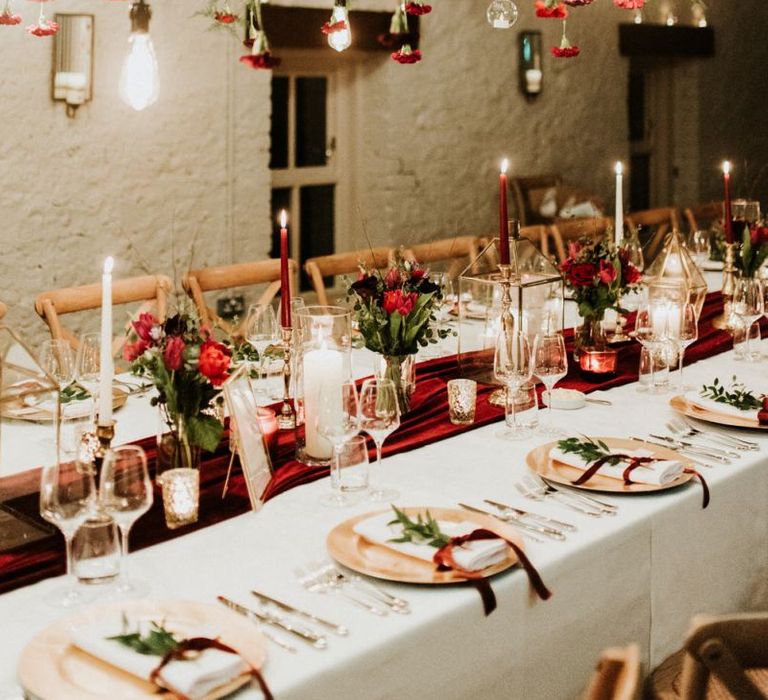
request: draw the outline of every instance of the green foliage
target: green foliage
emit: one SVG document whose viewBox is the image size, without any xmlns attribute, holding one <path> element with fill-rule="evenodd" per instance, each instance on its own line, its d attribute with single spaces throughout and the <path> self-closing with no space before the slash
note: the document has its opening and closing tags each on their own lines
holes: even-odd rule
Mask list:
<svg viewBox="0 0 768 700">
<path fill-rule="evenodd" d="M 424 517 L 421 513 L 416 515 L 416 520 L 412 520 L 402 511 L 393 505 L 392 507 L 396 517 L 387 525 L 401 524 L 402 528 L 402 536 L 389 541 L 396 543 L 412 542 L 417 543 L 424 543 L 436 548 L 441 548 L 450 543 L 451 538 L 440 531 L 438 523 L 427 510 Z"/>
<path fill-rule="evenodd" d="M 80 401 L 88 399 L 90 396 L 90 392 L 79 384 L 74 382 L 61 389 L 60 394 L 60 400 L 61 404 L 65 404 L 76 401 Z"/>
<path fill-rule="evenodd" d="M 703 385 L 699 393 L 703 397 L 710 399 L 716 402 L 729 405 L 743 411 L 755 410 L 762 408 L 762 397 L 758 397 L 752 392 L 746 389 L 743 383 L 739 382 L 736 376 L 733 376 L 729 388 L 720 383 L 716 377 L 711 385 Z"/>
<path fill-rule="evenodd" d="M 559 440 L 558 447 L 563 453 L 578 454 L 588 464 L 592 463 L 604 457 L 610 455 L 610 448 L 602 441 L 583 436 L 583 440 L 576 437 Z M 608 459 L 609 464 L 614 465 L 622 461 L 617 457 Z"/>
<path fill-rule="evenodd" d="M 124 633 L 106 638 L 111 641 L 115 641 L 131 649 L 140 654 L 162 657 L 178 648 L 180 643 L 173 635 L 163 627 L 161 623 L 151 622 L 149 632 L 143 636 L 139 631 L 131 633 L 125 631 L 128 627 L 128 620 L 123 616 Z"/>
</svg>

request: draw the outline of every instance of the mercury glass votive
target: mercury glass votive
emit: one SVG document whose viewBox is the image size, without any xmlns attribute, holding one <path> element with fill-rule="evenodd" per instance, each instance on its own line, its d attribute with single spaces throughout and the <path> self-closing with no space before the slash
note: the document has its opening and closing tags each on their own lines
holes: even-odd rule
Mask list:
<svg viewBox="0 0 768 700">
<path fill-rule="evenodd" d="M 199 502 L 199 470 L 191 468 L 176 468 L 164 472 L 161 479 L 163 497 L 163 501 L 166 524 L 168 528 L 175 529 L 196 522 L 198 518 Z"/>
<path fill-rule="evenodd" d="M 470 379 L 452 379 L 447 384 L 449 411 L 449 417 L 452 424 L 457 425 L 469 425 L 473 424 L 475 419 L 476 403 L 477 382 Z"/>
</svg>

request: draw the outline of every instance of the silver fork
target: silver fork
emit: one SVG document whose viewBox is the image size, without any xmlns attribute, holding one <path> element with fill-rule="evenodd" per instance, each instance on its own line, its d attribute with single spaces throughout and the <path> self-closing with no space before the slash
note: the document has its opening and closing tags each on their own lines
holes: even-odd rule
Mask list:
<svg viewBox="0 0 768 700">
<path fill-rule="evenodd" d="M 537 484 L 546 488 L 548 492 L 553 492 L 573 499 L 578 502 L 584 503 L 594 508 L 597 508 L 601 513 L 609 515 L 616 515 L 618 511 L 618 506 L 585 494 L 572 491 L 563 487 L 540 475 L 531 475 L 531 479 Z"/>
<path fill-rule="evenodd" d="M 536 501 L 544 501 L 547 497 L 551 497 L 570 509 L 574 510 L 593 517 L 600 517 L 603 513 L 593 507 L 580 505 L 555 491 L 550 492 L 546 486 L 540 486 L 531 481 L 526 477 L 524 481 L 516 483 L 516 487 L 521 494 Z"/>
<path fill-rule="evenodd" d="M 727 444 L 734 446 L 738 449 L 759 450 L 759 444 L 757 443 L 733 436 L 715 432 L 701 430 L 697 428 L 689 422 L 683 419 L 674 419 L 673 422 L 681 427 L 681 429 L 686 429 L 689 435 L 699 435 L 706 439 L 710 439 L 721 444 Z"/>
<path fill-rule="evenodd" d="M 294 572 L 302 586 L 308 590 L 313 592 L 324 593 L 332 593 L 340 596 L 352 603 L 378 616 L 387 616 L 387 610 L 350 593 L 343 584 L 334 577 L 327 574 L 321 571 L 307 571 L 301 568 L 297 568 Z"/>
<path fill-rule="evenodd" d="M 402 614 L 406 614 L 410 613 L 410 606 L 409 602 L 403 599 L 392 595 L 376 586 L 359 575 L 354 573 L 346 573 L 340 569 L 331 562 L 310 562 L 310 568 L 316 568 L 329 576 L 334 577 L 341 583 L 347 583 L 356 588 L 362 593 L 374 598 L 378 602 L 382 602 L 394 611 Z"/>
<path fill-rule="evenodd" d="M 747 446 L 741 447 L 737 447 L 728 443 L 711 440 L 707 444 L 706 437 L 701 438 L 684 428 L 681 429 L 679 424 L 673 420 L 666 423 L 667 429 L 676 436 L 679 441 L 683 443 L 683 439 L 687 439 L 687 444 L 693 447 L 699 447 L 703 449 L 707 449 L 720 454 L 732 457 L 741 457 L 741 455 L 737 450 L 747 450 Z M 718 448 L 712 447 L 713 444 L 718 446 Z"/>
</svg>

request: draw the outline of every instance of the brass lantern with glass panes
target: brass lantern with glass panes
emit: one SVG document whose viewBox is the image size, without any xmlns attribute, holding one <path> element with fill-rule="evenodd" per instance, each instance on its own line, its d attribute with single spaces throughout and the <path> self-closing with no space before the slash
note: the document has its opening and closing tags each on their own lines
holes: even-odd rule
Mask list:
<svg viewBox="0 0 768 700">
<path fill-rule="evenodd" d="M 541 252 L 532 241 L 520 236 L 519 222 L 514 220 L 509 244 L 510 248 L 509 266 L 500 265 L 499 238 L 493 239 L 459 276 L 459 328 L 458 361 L 462 376 L 470 377 L 487 384 L 497 383 L 493 373 L 494 350 L 504 314 L 508 324 L 513 324 L 527 333 L 531 346 L 537 332 L 562 330 L 564 281 L 556 265 Z"/>
<path fill-rule="evenodd" d="M 667 238 L 663 249 L 644 273 L 645 281 L 647 285 L 649 301 L 665 301 L 680 305 L 690 302 L 694 305 L 697 318 L 699 317 L 707 291 L 707 284 L 705 278 L 685 247 L 679 232 L 675 229 Z"/>
</svg>

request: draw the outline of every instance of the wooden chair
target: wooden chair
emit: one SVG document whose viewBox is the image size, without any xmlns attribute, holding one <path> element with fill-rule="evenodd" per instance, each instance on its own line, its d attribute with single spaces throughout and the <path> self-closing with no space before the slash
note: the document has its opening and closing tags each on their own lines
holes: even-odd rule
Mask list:
<svg viewBox="0 0 768 700">
<path fill-rule="evenodd" d="M 477 259 L 481 250 L 479 238 L 471 236 L 460 236 L 452 238 L 439 240 L 411 246 L 402 251 L 403 258 L 424 264 L 451 261 L 446 271 L 452 278 L 457 276 Z"/>
<path fill-rule="evenodd" d="M 562 219 L 549 227 L 549 237 L 553 243 L 555 259 L 559 262 L 566 260 L 568 244 L 586 235 L 594 237 L 604 235 L 609 227 L 613 225 L 613 220 L 608 218 L 576 218 L 572 219 Z"/>
<path fill-rule="evenodd" d="M 208 306 L 204 296 L 205 292 L 263 284 L 269 284 L 258 299 L 258 304 L 269 304 L 280 289 L 280 259 L 268 259 L 262 261 L 204 268 L 189 271 L 183 278 L 182 285 L 189 297 L 193 300 L 202 323 L 223 328 L 232 333 L 234 329 L 217 315 L 216 311 Z M 289 268 L 291 281 L 295 277 L 296 263 L 289 259 Z"/>
<path fill-rule="evenodd" d="M 304 269 L 317 295 L 318 304 L 323 305 L 329 304 L 324 278 L 345 274 L 355 273 L 361 263 L 372 269 L 384 269 L 390 264 L 394 256 L 394 249 L 389 247 L 379 247 L 377 248 L 320 256 L 307 259 L 304 265 Z"/>
<path fill-rule="evenodd" d="M 518 217 L 522 226 L 533 225 L 544 221 L 535 209 L 531 200 L 531 191 L 554 187 L 562 186 L 562 176 L 555 174 L 540 175 L 525 177 L 511 177 L 509 181 Z"/>
<path fill-rule="evenodd" d="M 584 696 L 584 700 L 634 700 L 638 697 L 641 683 L 641 670 L 640 651 L 638 645 L 632 644 L 623 648 L 609 648 L 602 652 L 595 671 Z"/>
<path fill-rule="evenodd" d="M 724 212 L 723 211 L 724 205 L 723 201 L 718 201 L 707 203 L 694 205 L 685 209 L 684 214 L 688 228 L 691 233 L 695 231 L 708 228 L 715 222 L 723 219 Z"/>
<path fill-rule="evenodd" d="M 52 339 L 67 340 L 75 350 L 79 343 L 77 337 L 63 326 L 60 319 L 61 315 L 100 308 L 102 289 L 100 283 L 43 292 L 35 298 L 35 310 L 49 327 Z M 154 310 L 155 315 L 161 320 L 165 319 L 167 308 L 167 298 L 173 286 L 169 277 L 162 275 L 148 275 L 138 277 L 121 279 L 113 281 L 113 305 L 119 305 L 137 302 L 142 302 L 141 311 Z M 124 342 L 125 338 L 116 338 L 114 351 L 118 351 Z"/>
<path fill-rule="evenodd" d="M 0 302 L 0 319 L 4 318 L 7 312 L 7 307 L 4 303 Z"/>
<path fill-rule="evenodd" d="M 637 235 L 640 242 L 643 247 L 646 263 L 651 262 L 662 248 L 666 235 L 672 230 L 679 229 L 679 218 L 677 210 L 671 207 L 634 212 L 625 216 L 625 221 L 632 234 Z M 640 229 L 651 229 L 648 234 Z"/>
</svg>

